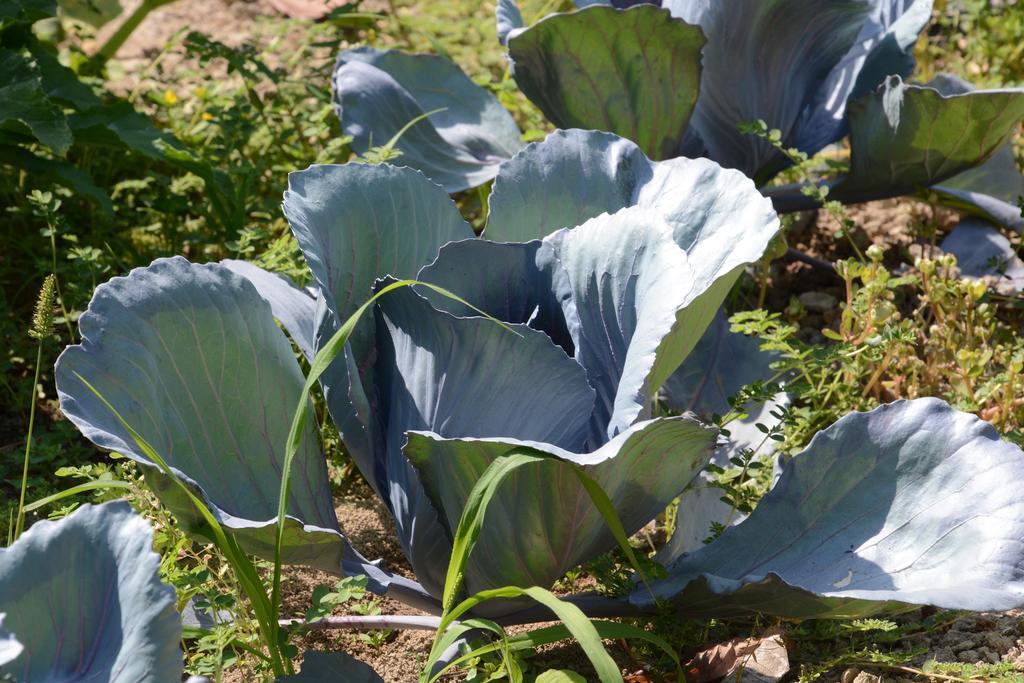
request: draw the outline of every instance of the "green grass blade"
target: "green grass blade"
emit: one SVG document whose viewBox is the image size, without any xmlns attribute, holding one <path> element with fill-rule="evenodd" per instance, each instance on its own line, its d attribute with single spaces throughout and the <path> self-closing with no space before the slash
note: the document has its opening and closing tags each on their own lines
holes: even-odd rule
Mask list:
<svg viewBox="0 0 1024 683">
<path fill-rule="evenodd" d="M 620 519 L 610 499 L 600 485 L 585 473 L 582 467 L 574 466 L 574 472 L 603 518 L 606 524 L 647 590 L 653 595 L 644 573 L 630 544 L 627 535 Z"/>
<path fill-rule="evenodd" d="M 505 478 L 521 466 L 543 461 L 544 457 L 524 452 L 513 451 L 508 454 L 494 460 L 476 482 L 467 499 L 453 541 L 453 547 L 445 581 L 442 605 L 445 610 L 451 609 L 462 586 L 465 567 L 481 531 L 487 507 Z"/>
<path fill-rule="evenodd" d="M 382 296 L 399 288 L 415 285 L 423 286 L 472 309 L 507 330 L 519 336 L 512 328 L 449 291 L 435 285 L 414 280 L 399 280 L 384 286 L 354 312 L 313 358 L 293 419 L 286 445 L 277 513 L 277 528 L 271 602 L 274 614 L 279 610 L 280 600 L 281 561 L 287 506 L 290 493 L 290 475 L 295 456 L 301 444 L 302 434 L 309 414 L 310 404 L 310 393 L 322 375 L 341 352 L 362 316 Z"/>
<path fill-rule="evenodd" d="M 599 633 L 592 622 L 577 606 L 561 600 L 551 592 L 539 587 L 522 588 L 513 586 L 482 591 L 464 600 L 443 616 L 439 629 L 439 634 L 444 632 L 458 617 L 482 603 L 492 599 L 530 598 L 551 610 L 557 619 L 562 622 L 570 635 L 578 642 L 593 666 L 601 683 L 624 683 L 617 665 L 605 649 Z M 427 673 L 442 651 L 435 648 L 428 659 L 425 669 Z M 421 680 L 427 681 L 426 674 Z"/>
<path fill-rule="evenodd" d="M 75 371 L 75 376 L 105 405 L 128 432 L 144 455 L 157 465 L 170 481 L 186 495 L 209 528 L 215 544 L 224 554 L 232 566 L 256 616 L 263 639 L 271 655 L 272 665 L 276 675 L 280 676 L 290 672 L 291 666 L 281 655 L 278 643 L 278 627 L 276 612 L 268 598 L 265 589 L 253 564 L 233 539 L 226 532 L 206 505 L 175 474 L 168 464 L 145 439 L 123 417 L 88 380 Z"/>
<path fill-rule="evenodd" d="M 25 506 L 23 511 L 30 512 L 64 499 L 87 491 L 108 488 L 132 489 L 132 484 L 119 480 L 96 480 L 83 483 L 62 491 L 43 498 Z"/>
</svg>

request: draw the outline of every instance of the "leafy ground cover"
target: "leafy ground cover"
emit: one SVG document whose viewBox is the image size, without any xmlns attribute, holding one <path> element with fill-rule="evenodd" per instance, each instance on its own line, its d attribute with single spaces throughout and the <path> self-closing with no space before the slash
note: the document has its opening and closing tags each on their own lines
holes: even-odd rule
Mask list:
<svg viewBox="0 0 1024 683">
<path fill-rule="evenodd" d="M 279 207 L 286 174 L 314 163 L 341 163 L 354 156 L 331 106 L 330 78 L 339 49 L 364 43 L 446 53 L 511 112 L 526 141 L 541 140 L 550 126 L 510 79 L 493 24 L 493 7 L 465 2 L 345 6 L 323 23 L 284 20 L 261 2 L 216 8 L 183 0 L 151 14 L 141 31 L 121 49 L 130 58 L 109 63 L 107 79 L 82 72 L 85 84 L 109 107 L 122 97 L 194 154 L 203 166 L 190 169 L 131 147 L 117 151 L 76 138 L 64 158 L 88 177 L 96 193 L 14 165 L 3 166 L 5 218 L 0 223 L 8 255 L 0 266 L 4 346 L 0 481 L 6 500 L 5 537 L 15 534 L 26 437 L 33 422 L 27 500 L 33 501 L 83 482 L 123 481 L 127 488 L 94 490 L 30 512 L 26 527 L 44 516 L 63 517 L 80 504 L 124 496 L 153 524 L 162 577 L 176 588 L 178 609 L 193 598 L 233 618 L 184 641 L 188 671 L 226 681 L 271 676 L 272 666 L 252 653 L 262 648 L 260 627 L 224 553 L 182 535 L 174 518 L 143 483 L 136 464 L 100 455 L 60 416 L 51 368 L 62 347 L 80 339 L 74 326 L 99 283 L 163 255 L 182 254 L 195 262 L 246 258 L 305 285 L 311 278 Z M 772 374 L 785 379 L 789 402 L 781 425 L 716 470 L 714 480 L 733 518 L 751 511 L 770 484 L 769 442 L 783 455 L 798 453 L 816 433 L 852 410 L 867 410 L 894 399 L 936 396 L 993 424 L 1010 441 L 1022 443 L 1020 304 L 997 273 L 990 289 L 962 279 L 957 265 L 937 249 L 958 218 L 934 203 L 903 199 L 843 208 L 834 206 L 784 218 L 789 244 L 812 259 L 773 261 L 740 280 L 727 305 L 737 329 L 757 336 L 778 358 Z M 896 617 L 842 623 L 824 619 L 796 624 L 776 619 L 688 620 L 666 612 L 635 623 L 668 640 L 684 662 L 714 644 L 736 637 L 782 634 L 800 680 L 853 678 L 860 669 L 889 677 L 1020 680 L 1020 626 L 1016 613 L 977 618 L 927 610 Z M 1024 85 L 1024 15 L 1016 3 L 937 2 L 931 25 L 915 46 L 922 78 L 948 70 L 982 86 Z M 354 545 L 407 578 L 413 574 L 385 514 L 353 464 L 318 397 L 316 407 L 339 518 Z M 429 653 L 432 636 L 380 628 L 357 634 L 315 631 L 296 637 L 282 652 L 345 650 L 372 664 L 388 680 L 412 681 Z M 388 598 L 371 597 L 362 585 L 309 570 L 286 571 L 281 616 L 408 614 L 411 610 Z M 621 548 L 568 571 L 556 586 L 562 595 L 588 587 L 612 598 L 630 591 L 631 560 Z M 675 675 L 674 663 L 655 645 L 610 638 L 610 651 L 622 671 L 642 680 Z M 553 668 L 573 669 L 589 681 L 596 675 L 576 644 L 542 645 L 520 664 L 528 676 Z M 111 34 L 65 21 L 55 44 L 64 60 L 78 64 Z M 682 522 L 671 508 L 629 541 L 642 566 Z M 458 194 L 457 207 L 477 233 L 487 224 L 485 189 Z M 36 336 L 29 334 L 37 293 L 48 273 L 56 274 L 55 287 Z M 506 666 L 492 653 L 473 660 L 468 677 L 483 681 Z M 368 161 L 401 161 L 402 139 L 391 147 L 378 145 L 362 154 Z M 527 25 L 561 6 L 524 4 Z M 746 396 L 764 401 L 778 388 L 772 385 L 748 388 Z M 817 179 L 812 163 L 789 171 L 795 180 Z M 210 12 L 227 18 L 219 29 L 193 20 Z M 274 564 L 256 560 L 255 571 L 270 581 Z M 815 259 L 838 263 L 838 273 L 806 262 Z M 218 177 L 231 193 L 214 193 Z M 702 530 L 710 538 L 722 530 L 712 526 Z"/>
</svg>

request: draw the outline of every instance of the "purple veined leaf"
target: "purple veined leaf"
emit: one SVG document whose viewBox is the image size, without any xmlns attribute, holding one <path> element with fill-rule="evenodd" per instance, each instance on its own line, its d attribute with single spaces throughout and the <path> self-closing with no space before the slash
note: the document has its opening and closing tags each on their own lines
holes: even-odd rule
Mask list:
<svg viewBox="0 0 1024 683">
<path fill-rule="evenodd" d="M 659 513 L 703 468 L 715 444 L 717 431 L 690 417 L 672 417 L 637 423 L 592 453 L 566 451 L 549 444 L 505 438 L 445 438 L 430 432 L 411 432 L 405 452 L 419 474 L 426 492 L 442 512 L 449 530 L 456 528 L 471 487 L 494 459 L 518 448 L 546 456 L 542 461 L 520 468 L 503 483 L 490 505 L 488 515 L 465 571 L 468 592 L 510 584 L 548 586 L 576 565 L 614 547 L 616 542 L 574 471 L 578 465 L 606 491 L 628 534 L 634 533 Z"/>
<path fill-rule="evenodd" d="M 708 283 L 697 282 L 686 253 L 673 241 L 670 226 L 654 211 L 634 206 L 594 218 L 578 227 L 547 238 L 556 240 L 555 253 L 567 276 L 566 283 L 580 324 L 574 336 L 575 356 L 597 392 L 597 402 L 590 421 L 589 448 L 598 447 L 648 414 L 650 398 L 660 385 L 657 364 L 668 362 L 666 356 L 679 355 L 675 346 L 685 345 L 689 336 L 695 344 L 703 329 L 685 329 L 676 320 Z"/>
<path fill-rule="evenodd" d="M 205 528 L 192 503 L 145 454 L 118 418 L 82 380 L 87 381 L 164 458 L 176 476 L 202 499 L 220 523 L 248 551 L 263 558 L 273 557 L 277 506 L 285 445 L 304 379 L 286 336 L 274 323 L 270 307 L 249 281 L 218 264 L 197 265 L 178 257 L 160 260 L 100 286 L 79 322 L 83 343 L 66 348 L 54 370 L 63 413 L 98 447 L 124 454 L 140 465 L 154 491 L 188 532 L 205 537 Z M 325 462 L 313 424 L 307 427 L 292 470 L 292 488 L 284 542 L 284 560 L 337 573 L 368 573 L 383 591 L 387 577 L 353 550 L 339 528 L 330 493 Z"/>
<path fill-rule="evenodd" d="M 657 597 L 672 601 L 682 615 L 697 617 L 734 615 L 753 612 L 792 618 L 857 617 L 924 604 L 953 609 L 1001 611 L 1024 605 L 1024 500 L 1018 495 L 1024 483 L 1024 453 L 1016 446 L 1001 440 L 994 427 L 973 415 L 956 411 L 943 401 L 929 398 L 891 403 L 867 413 L 851 413 L 814 437 L 806 450 L 788 462 L 779 480 L 745 521 L 725 532 L 719 539 L 671 564 L 668 578 L 653 585 Z M 652 603 L 648 592 L 637 590 L 629 599 L 638 606 Z"/>
<path fill-rule="evenodd" d="M 957 264 L 963 276 L 975 279 L 983 279 L 991 282 L 996 290 L 1006 294 L 1011 295 L 1024 291 L 1024 264 L 1007 238 L 997 229 L 990 224 L 977 218 L 965 218 L 946 236 L 940 246 L 942 250 L 957 256 Z"/>
<path fill-rule="evenodd" d="M 964 92 L 964 83 L 948 77 L 938 78 L 927 85 L 906 84 L 897 76 L 891 76 L 874 92 L 850 103 L 851 157 L 849 175 L 833 187 L 830 196 L 845 202 L 899 195 L 938 184 L 985 162 L 1005 144 L 1024 116 L 1024 89 L 973 90 Z"/>
<path fill-rule="evenodd" d="M 315 344 L 316 296 L 308 291 L 296 287 L 290 279 L 280 274 L 272 273 L 245 261 L 228 259 L 220 262 L 225 267 L 249 280 L 263 299 L 270 305 L 273 316 L 279 321 L 296 345 L 306 358 L 311 360 L 315 354 Z"/>
<path fill-rule="evenodd" d="M 496 293 L 514 282 L 516 292 L 554 287 L 554 296 L 519 302 L 520 318 L 537 305 L 539 326 L 583 365 L 598 394 L 598 409 L 592 419 L 590 446 L 595 448 L 641 417 L 652 394 L 693 348 L 742 269 L 761 258 L 780 226 L 771 205 L 741 172 L 723 169 L 708 159 L 650 162 L 635 144 L 609 133 L 571 130 L 555 132 L 543 142 L 532 144 L 503 166 L 495 183 L 485 237 L 502 242 L 525 242 L 539 238 L 554 253 L 554 263 L 539 246 L 529 267 L 522 266 L 523 245 L 476 247 L 476 251 L 512 258 L 508 270 L 498 269 Z M 473 298 L 480 290 L 469 269 L 444 252 L 437 262 L 447 262 L 444 284 L 457 294 Z M 556 302 L 564 309 L 561 319 L 550 312 Z M 448 246 L 465 256 L 471 246 Z M 567 331 L 573 343 L 563 341 Z M 620 254 L 636 255 L 624 260 Z"/>
<path fill-rule="evenodd" d="M 667 10 L 644 4 L 624 11 L 608 6 L 592 6 L 569 13 L 550 15 L 529 28 L 512 31 L 506 42 L 516 81 L 523 92 L 558 128 L 590 128 L 614 133 L 633 140 L 653 159 L 676 157 L 682 143 L 686 127 L 697 100 L 701 75 L 700 53 L 705 41 L 700 29 L 672 17 Z M 514 24 L 510 10 L 503 4 L 500 32 L 508 34 L 507 26 Z"/>
<path fill-rule="evenodd" d="M 496 174 L 499 165 L 522 147 L 519 131 L 511 116 L 490 92 L 477 85 L 446 57 L 364 47 L 341 52 L 333 78 L 334 100 L 345 133 L 353 137 L 352 147 L 361 154 L 374 146 L 384 145 L 418 117 L 427 116 L 402 132 L 395 146 L 402 152 L 399 163 L 419 170 L 450 192 L 457 192 L 484 184 Z"/>
<path fill-rule="evenodd" d="M 1019 233 L 1024 231 L 1024 219 L 1019 202 L 1024 193 L 1024 178 L 1016 161 L 1011 142 L 1002 146 L 985 162 L 945 180 L 932 188 L 946 201 L 992 222 Z M 946 95 L 956 95 L 974 92 L 975 88 L 969 83 L 949 74 L 939 74 L 930 84 Z"/>
<path fill-rule="evenodd" d="M 0 656 L 0 677 L 11 675 L 15 680 L 59 683 L 86 680 L 102 680 L 117 683 L 178 683 L 182 677 L 181 622 L 175 607 L 174 589 L 159 578 L 159 557 L 152 549 L 152 534 L 148 524 L 123 500 L 95 506 L 86 504 L 61 521 L 38 521 L 9 548 L 0 549 L 0 612 L 5 612 L 4 627 L 16 632 L 23 649 L 13 661 Z M 0 645 L 0 653 L 14 651 Z"/>
<path fill-rule="evenodd" d="M 383 679 L 367 664 L 343 652 L 326 652 L 308 651 L 304 654 L 301 669 L 299 673 L 282 677 L 276 679 L 274 683 L 383 683 Z"/>
</svg>

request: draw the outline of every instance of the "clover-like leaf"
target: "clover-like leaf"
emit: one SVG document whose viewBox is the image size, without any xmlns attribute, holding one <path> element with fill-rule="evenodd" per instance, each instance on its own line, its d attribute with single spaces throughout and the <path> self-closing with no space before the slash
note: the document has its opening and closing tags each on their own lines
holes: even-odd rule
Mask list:
<svg viewBox="0 0 1024 683">
<path fill-rule="evenodd" d="M 906 84 L 897 76 L 892 76 L 873 93 L 849 104 L 851 135 L 850 174 L 834 188 L 831 195 L 846 202 L 907 193 L 939 183 L 984 162 L 1005 144 L 1024 116 L 1024 89 L 975 90 L 963 93 L 961 85 L 949 79 L 938 79 L 925 86 Z"/>
<path fill-rule="evenodd" d="M 526 30 L 516 31 L 507 41 L 516 81 L 525 94 L 560 128 L 590 128 L 616 133 L 637 143 L 654 160 L 678 155 L 686 126 L 697 100 L 701 69 L 700 53 L 705 41 L 700 29 L 673 18 L 667 10 L 645 4 L 625 11 L 599 5 L 563 14 L 552 14 Z"/>
<path fill-rule="evenodd" d="M 220 265 L 196 265 L 177 257 L 159 260 L 100 286 L 79 322 L 83 343 L 67 348 L 56 364 L 56 382 L 63 412 L 96 446 L 126 455 L 141 465 L 155 491 L 188 531 L 204 535 L 201 520 L 192 503 L 151 460 L 104 400 L 169 464 L 175 476 L 199 494 L 221 524 L 254 554 L 272 558 L 284 447 L 305 380 L 284 334 L 273 322 L 270 307 L 247 280 Z M 325 461 L 313 425 L 307 425 L 292 468 L 292 490 L 285 544 L 285 560 L 340 573 L 343 562 L 360 562 L 339 530 L 328 485 Z"/>
<path fill-rule="evenodd" d="M 867 413 L 851 413 L 815 436 L 805 451 L 788 462 L 778 482 L 744 522 L 726 531 L 718 540 L 682 558 L 669 567 L 670 577 L 654 585 L 654 595 L 674 601 L 680 613 L 695 616 L 723 616 L 752 612 L 799 618 L 859 616 L 921 603 L 946 608 L 1001 612 L 1024 604 L 1024 503 L 1019 493 L 1024 483 L 1024 453 L 1016 446 L 1001 440 L 994 427 L 972 415 L 955 411 L 943 401 L 929 398 L 891 403 Z M 651 604 L 652 597 L 638 589 L 630 599 L 637 605 Z"/>
<path fill-rule="evenodd" d="M 656 515 L 702 470 L 715 444 L 717 431 L 690 417 L 673 417 L 638 423 L 592 453 L 577 453 L 534 441 L 503 438 L 445 438 L 432 432 L 411 432 L 405 452 L 450 530 L 455 530 L 472 486 L 494 459 L 517 449 L 547 457 L 536 463 L 521 467 L 504 481 L 489 505 L 488 516 L 466 568 L 467 588 L 470 592 L 510 584 L 547 586 L 576 565 L 615 546 L 615 540 L 574 470 L 579 467 L 607 493 L 626 531 L 631 535 Z"/>
<path fill-rule="evenodd" d="M 180 648 L 181 622 L 175 608 L 174 589 L 159 580 L 159 557 L 152 549 L 152 535 L 148 524 L 123 501 L 94 506 L 86 504 L 62 521 L 38 521 L 9 548 L 0 549 L 0 612 L 7 613 L 3 625 L 16 633 L 24 649 L 17 658 L 5 663 L 0 655 L 0 678 L 10 674 L 15 680 L 59 683 L 97 679 L 114 683 L 179 683 L 184 662 Z"/>
<path fill-rule="evenodd" d="M 473 83 L 457 66 L 445 57 L 363 47 L 341 52 L 333 79 L 335 104 L 345 133 L 353 137 L 352 147 L 359 153 L 389 143 L 398 133 L 402 133 L 394 146 L 401 151 L 400 163 L 420 170 L 451 193 L 481 185 L 494 177 L 501 162 L 512 156 L 522 145 L 518 128 L 510 115 L 491 93 Z"/>
</svg>

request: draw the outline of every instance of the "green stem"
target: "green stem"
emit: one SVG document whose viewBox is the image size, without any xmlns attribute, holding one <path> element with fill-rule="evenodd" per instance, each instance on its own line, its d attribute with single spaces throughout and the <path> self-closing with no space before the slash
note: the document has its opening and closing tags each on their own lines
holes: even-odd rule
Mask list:
<svg viewBox="0 0 1024 683">
<path fill-rule="evenodd" d="M 13 540 L 17 540 L 23 531 L 25 514 L 25 502 L 32 441 L 34 428 L 34 420 L 36 404 L 36 387 L 38 386 L 42 361 L 43 343 L 41 339 L 38 344 L 30 409 L 29 423 L 25 449 L 18 510 L 14 531 Z"/>
<path fill-rule="evenodd" d="M 103 45 L 91 59 L 89 66 L 93 72 L 97 72 L 103 68 L 108 60 L 113 57 L 120 48 L 151 11 L 160 7 L 171 3 L 176 0 L 145 0 L 127 17 L 117 30 Z"/>
</svg>

